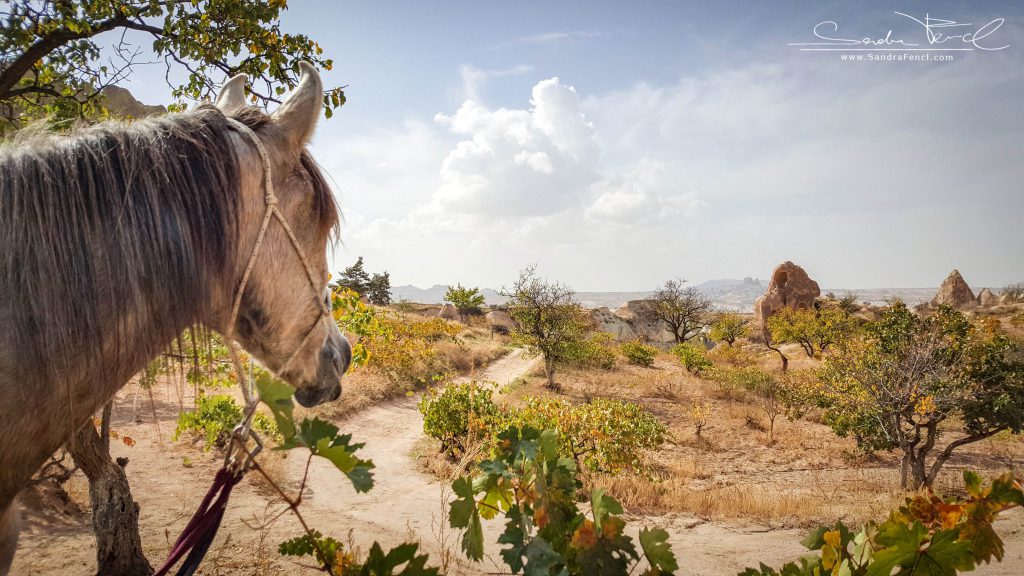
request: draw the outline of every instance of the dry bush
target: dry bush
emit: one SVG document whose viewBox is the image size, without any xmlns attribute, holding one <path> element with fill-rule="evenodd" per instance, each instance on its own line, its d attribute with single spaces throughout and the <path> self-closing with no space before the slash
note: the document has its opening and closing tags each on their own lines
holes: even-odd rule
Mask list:
<svg viewBox="0 0 1024 576">
<path fill-rule="evenodd" d="M 745 347 L 741 346 L 731 346 L 720 344 L 707 354 L 709 359 L 716 365 L 724 365 L 736 368 L 741 368 L 753 366 L 758 363 L 758 355 Z"/>
</svg>

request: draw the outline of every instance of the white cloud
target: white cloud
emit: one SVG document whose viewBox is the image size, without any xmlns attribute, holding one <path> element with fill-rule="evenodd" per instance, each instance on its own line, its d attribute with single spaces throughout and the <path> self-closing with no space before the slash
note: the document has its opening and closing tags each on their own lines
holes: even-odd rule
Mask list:
<svg viewBox="0 0 1024 576">
<path fill-rule="evenodd" d="M 599 179 L 598 153 L 593 127 L 583 115 L 575 90 L 554 78 L 537 83 L 533 88 L 530 109 L 490 109 L 473 100 L 467 100 L 453 115 L 437 114 L 436 122 L 461 139 L 449 152 L 440 166 L 441 184 L 434 196 L 437 209 L 504 217 L 549 214 L 570 208 L 586 196 L 591 185 Z"/>
<path fill-rule="evenodd" d="M 589 31 L 577 30 L 575 31 L 554 31 L 535 34 L 517 38 L 510 41 L 499 44 L 492 47 L 495 50 L 517 45 L 554 46 L 570 44 L 578 44 L 590 39 L 610 36 L 607 32 L 599 31 Z"/>
<path fill-rule="evenodd" d="M 350 203 L 348 246 L 391 270 L 397 282 L 467 282 L 489 287 L 507 284 L 523 264 L 539 262 L 546 274 L 582 289 L 647 289 L 674 275 L 697 280 L 718 277 L 766 276 L 777 262 L 793 258 L 824 284 L 844 286 L 935 285 L 955 266 L 982 284 L 1024 278 L 1024 256 L 1014 215 L 1024 213 L 1024 197 L 1018 193 L 1024 170 L 1018 159 L 1023 121 L 1015 95 L 1024 89 L 1024 71 L 1011 56 L 987 55 L 968 62 L 930 65 L 856 66 L 799 59 L 766 65 L 757 63 L 685 77 L 668 85 L 639 84 L 611 93 L 582 96 L 556 77 L 536 83 L 521 106 L 492 108 L 471 97 L 453 112 L 436 114 L 433 124 L 417 122 L 339 145 L 344 155 L 331 166 L 349 196 L 353 188 L 368 189 L 373 200 Z"/>
</svg>

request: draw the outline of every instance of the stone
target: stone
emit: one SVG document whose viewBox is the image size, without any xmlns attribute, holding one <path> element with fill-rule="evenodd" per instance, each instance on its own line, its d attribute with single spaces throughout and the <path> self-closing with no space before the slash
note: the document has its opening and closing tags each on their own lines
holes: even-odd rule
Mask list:
<svg viewBox="0 0 1024 576">
<path fill-rule="evenodd" d="M 485 316 L 488 325 L 492 331 L 502 334 L 509 334 L 518 326 L 515 321 L 505 310 L 490 310 Z"/>
<path fill-rule="evenodd" d="M 977 301 L 980 306 L 986 308 L 996 306 L 1001 303 L 999 296 L 995 295 L 990 289 L 986 287 L 981 290 L 977 297 Z"/>
<path fill-rule="evenodd" d="M 635 340 L 637 335 L 630 323 L 624 318 L 612 312 L 606 306 L 589 311 L 595 326 L 595 330 L 610 333 L 618 341 L 623 342 Z"/>
<path fill-rule="evenodd" d="M 450 320 L 460 320 L 460 315 L 457 308 L 453 304 L 449 303 L 444 303 L 438 313 L 439 317 Z"/>
<path fill-rule="evenodd" d="M 954 269 L 941 285 L 935 297 L 931 302 L 932 306 L 946 305 L 956 309 L 968 308 L 977 305 L 978 302 L 973 292 L 961 275 L 958 270 Z"/>
<path fill-rule="evenodd" d="M 794 309 L 811 308 L 821 293 L 818 283 L 811 279 L 803 268 L 790 261 L 786 261 L 775 268 L 772 274 L 767 288 L 764 294 L 755 301 L 754 310 L 756 318 L 763 323 L 771 315 L 785 307 Z"/>
</svg>

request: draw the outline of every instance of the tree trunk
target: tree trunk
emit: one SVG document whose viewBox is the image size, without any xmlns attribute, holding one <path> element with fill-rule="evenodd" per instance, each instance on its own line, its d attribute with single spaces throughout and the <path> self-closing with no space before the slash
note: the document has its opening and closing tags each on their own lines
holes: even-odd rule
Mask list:
<svg viewBox="0 0 1024 576">
<path fill-rule="evenodd" d="M 555 380 L 555 374 L 556 370 L 554 361 L 546 357 L 545 358 L 545 373 L 547 380 L 547 387 L 553 391 L 559 391 L 560 387 Z"/>
<path fill-rule="evenodd" d="M 94 531 L 97 545 L 97 556 L 98 576 L 132 576 L 153 574 L 153 570 L 143 553 L 139 534 L 138 519 L 139 506 L 132 498 L 124 468 L 128 462 L 127 458 L 119 458 L 117 462 L 112 461 L 109 452 L 108 439 L 99 436 L 91 420 L 77 432 L 67 447 L 76 464 L 88 478 Z M 109 404 L 104 410 L 105 421 L 109 419 Z"/>
</svg>

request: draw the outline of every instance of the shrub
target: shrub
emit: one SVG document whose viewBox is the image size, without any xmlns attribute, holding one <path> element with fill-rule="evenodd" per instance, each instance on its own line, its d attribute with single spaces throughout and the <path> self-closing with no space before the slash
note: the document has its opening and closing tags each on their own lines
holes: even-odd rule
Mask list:
<svg viewBox="0 0 1024 576">
<path fill-rule="evenodd" d="M 694 402 L 691 407 L 690 414 L 691 421 L 694 426 L 696 436 L 701 436 L 702 430 L 706 425 L 708 420 L 713 413 L 713 407 L 711 403 L 707 402 Z"/>
<path fill-rule="evenodd" d="M 739 338 L 745 337 L 748 333 L 750 320 L 734 312 L 722 312 L 716 315 L 715 320 L 711 325 L 709 336 L 713 341 L 726 342 L 731 347 Z"/>
<path fill-rule="evenodd" d="M 574 405 L 562 399 L 527 397 L 523 406 L 508 414 L 503 428 L 511 425 L 558 430 L 561 453 L 572 458 L 581 466 L 593 471 L 616 473 L 626 470 L 641 471 L 646 469 L 642 457 L 642 451 L 657 449 L 665 440 L 667 430 L 660 421 L 637 404 L 609 399 L 597 399 L 585 404 Z"/>
<path fill-rule="evenodd" d="M 450 383 L 442 388 L 428 391 L 417 406 L 424 417 L 424 433 L 441 441 L 441 450 L 452 457 L 466 453 L 468 439 L 488 432 L 498 421 L 498 408 L 492 399 L 493 385 L 474 382 Z"/>
<path fill-rule="evenodd" d="M 757 364 L 757 356 L 750 351 L 740 346 L 722 346 L 717 346 L 707 354 L 710 361 L 717 365 L 724 365 L 741 368 L 753 366 Z"/>
<path fill-rule="evenodd" d="M 659 349 L 651 345 L 646 344 L 639 340 L 636 341 L 625 343 L 621 346 L 621 351 L 630 363 L 642 366 L 649 367 L 653 364 Z"/>
<path fill-rule="evenodd" d="M 353 365 L 365 366 L 385 376 L 390 382 L 405 385 L 427 385 L 437 376 L 446 372 L 444 362 L 440 359 L 437 344 L 442 341 L 454 341 L 460 330 L 459 326 L 441 318 L 417 319 L 370 307 L 360 301 L 357 293 L 349 290 L 343 290 L 333 294 L 334 315 L 340 326 L 358 338 L 353 345 Z"/>
<path fill-rule="evenodd" d="M 566 362 L 570 365 L 582 368 L 597 368 L 610 371 L 615 366 L 616 358 L 614 347 L 614 335 L 604 332 L 595 332 L 586 339 L 576 342 L 568 353 Z"/>
<path fill-rule="evenodd" d="M 482 314 L 481 306 L 485 305 L 485 298 L 476 287 L 472 288 L 463 287 L 460 283 L 455 286 L 450 286 L 445 295 L 444 300 L 454 305 L 462 317 Z"/>
<path fill-rule="evenodd" d="M 197 401 L 195 410 L 183 412 L 179 415 L 177 425 L 172 439 L 176 441 L 182 433 L 189 432 L 203 436 L 205 441 L 204 450 L 208 451 L 213 446 L 223 447 L 228 440 L 231 432 L 242 420 L 242 408 L 229 396 L 223 395 L 201 396 Z M 273 421 L 258 411 L 252 419 L 252 428 L 271 438 L 277 438 L 277 429 Z"/>
<path fill-rule="evenodd" d="M 705 349 L 701 346 L 689 343 L 682 343 L 674 346 L 670 349 L 670 353 L 677 357 L 688 372 L 695 374 L 700 374 L 714 365 L 707 356 Z"/>
</svg>

